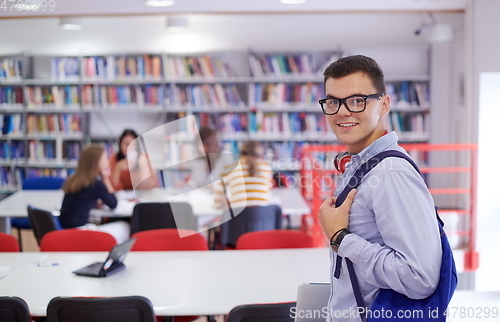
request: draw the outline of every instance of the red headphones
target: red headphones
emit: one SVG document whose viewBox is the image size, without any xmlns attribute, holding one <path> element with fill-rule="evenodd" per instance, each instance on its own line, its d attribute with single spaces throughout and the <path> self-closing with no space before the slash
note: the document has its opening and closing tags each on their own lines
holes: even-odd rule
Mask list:
<svg viewBox="0 0 500 322">
<path fill-rule="evenodd" d="M 346 165 L 351 159 L 354 154 L 350 153 L 346 151 L 347 152 L 342 152 L 336 155 L 333 162 L 335 167 L 339 172 L 344 173 L 345 171 Z"/>
<path fill-rule="evenodd" d="M 346 151 L 340 153 L 335 156 L 334 161 L 334 166 L 339 172 L 344 173 L 345 171 L 346 164 L 350 161 L 353 155 L 356 155 L 354 154 Z M 384 135 L 388 134 L 389 133 L 386 129 L 383 134 Z"/>
</svg>

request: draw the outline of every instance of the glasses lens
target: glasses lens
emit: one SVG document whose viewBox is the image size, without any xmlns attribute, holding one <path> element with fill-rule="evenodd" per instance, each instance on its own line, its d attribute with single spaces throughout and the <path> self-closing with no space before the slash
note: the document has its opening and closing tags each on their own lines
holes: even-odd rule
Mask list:
<svg viewBox="0 0 500 322">
<path fill-rule="evenodd" d="M 325 112 L 325 113 L 330 114 L 336 113 L 338 109 L 339 105 L 339 100 L 335 99 L 326 99 L 323 104 L 323 108 Z"/>
<path fill-rule="evenodd" d="M 346 102 L 349 108 L 352 112 L 359 112 L 363 110 L 365 106 L 365 98 L 362 96 L 352 96 L 346 100 Z"/>
</svg>

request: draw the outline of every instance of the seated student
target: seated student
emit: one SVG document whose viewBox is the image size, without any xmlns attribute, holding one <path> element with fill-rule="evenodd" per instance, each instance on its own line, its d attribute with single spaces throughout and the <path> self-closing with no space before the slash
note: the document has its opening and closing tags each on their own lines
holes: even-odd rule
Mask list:
<svg viewBox="0 0 500 322">
<path fill-rule="evenodd" d="M 202 153 L 206 155 L 206 159 L 199 159 L 192 162 L 191 173 L 188 184 L 193 187 L 198 188 L 211 184 L 220 178 L 221 171 L 227 163 L 228 158 L 224 157 L 214 158 L 219 154 L 223 152 L 219 141 L 218 136 L 216 131 L 208 127 L 200 127 L 199 134 L 201 142 Z M 208 158 L 211 162 L 216 158 L 215 164 L 209 164 L 206 162 Z M 212 157 L 208 157 L 210 153 Z"/>
<path fill-rule="evenodd" d="M 60 212 L 59 220 L 63 228 L 79 228 L 83 229 L 103 231 L 113 235 L 118 243 L 122 243 L 129 238 L 130 232 L 129 224 L 123 221 L 117 221 L 99 226 L 88 222 L 90 210 L 95 207 L 98 201 L 102 202 L 113 209 L 117 206 L 117 200 L 114 194 L 114 189 L 110 180 L 110 173 L 109 162 L 104 149 L 101 145 L 92 144 L 85 147 L 82 151 L 75 173 L 66 180 L 62 188 L 65 193 Z"/>
<path fill-rule="evenodd" d="M 127 149 L 132 141 L 138 137 L 137 133 L 131 129 L 125 129 L 121 135 L 119 139 L 118 146 L 118 151 L 115 155 L 110 158 L 111 174 L 111 182 L 115 190 L 133 190 L 132 183 L 129 168 L 127 160 Z"/>
<path fill-rule="evenodd" d="M 133 170 L 129 169 L 129 162 L 127 159 L 127 150 L 132 142 L 138 137 L 137 133 L 131 129 L 125 129 L 119 138 L 118 151 L 110 160 L 111 172 L 111 182 L 115 190 L 133 190 L 133 185 L 131 176 L 137 176 L 137 178 L 143 178 L 145 175 L 140 171 L 139 167 Z M 148 180 L 144 180 L 137 188 L 141 190 L 148 190 L 158 186 L 158 181 L 156 176 L 151 176 Z M 144 168 L 146 168 L 144 154 L 141 153 L 138 157 L 138 160 L 134 160 Z"/>
<path fill-rule="evenodd" d="M 245 202 L 247 207 L 258 206 L 268 206 L 271 198 L 271 189 L 273 186 L 273 172 L 268 162 L 263 159 L 263 147 L 259 142 L 253 141 L 248 141 L 243 144 L 240 154 L 241 173 L 238 168 L 235 168 L 237 163 L 225 166 L 221 174 L 225 176 L 226 187 L 231 208 L 245 207 Z M 216 198 L 215 202 L 218 207 L 224 207 L 226 197 L 225 197 L 222 185 L 218 184 L 215 188 Z"/>
</svg>

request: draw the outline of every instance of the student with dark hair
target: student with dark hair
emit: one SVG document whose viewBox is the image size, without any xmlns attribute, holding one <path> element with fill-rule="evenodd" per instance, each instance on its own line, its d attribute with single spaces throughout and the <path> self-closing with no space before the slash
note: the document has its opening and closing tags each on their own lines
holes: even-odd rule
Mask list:
<svg viewBox="0 0 500 322">
<path fill-rule="evenodd" d="M 227 157 L 219 157 L 223 150 L 219 141 L 218 135 L 216 131 L 209 127 L 201 127 L 199 130 L 199 135 L 200 141 L 195 143 L 198 145 L 199 152 L 207 158 L 202 158 L 192 161 L 190 178 L 188 184 L 193 187 L 199 188 L 210 184 L 219 179 L 222 169 L 225 165 L 228 159 Z"/>
<path fill-rule="evenodd" d="M 149 170 L 145 156 L 138 147 L 134 151 L 136 155 L 132 161 L 128 159 L 127 151 L 134 140 L 138 139 L 138 135 L 133 129 L 125 129 L 119 138 L 118 151 L 110 160 L 111 170 L 111 181 L 115 190 L 134 190 L 132 177 L 135 176 L 137 186 L 136 189 L 143 190 L 148 190 L 158 186 L 158 180 L 156 176 L 149 176 Z M 131 162 L 136 165 L 131 169 L 129 167 Z M 140 142 L 135 141 L 137 145 Z M 139 184 L 138 181 L 142 181 Z"/>
<path fill-rule="evenodd" d="M 240 153 L 241 172 L 237 166 L 237 162 L 224 167 L 222 174 L 225 178 L 226 187 L 230 203 L 232 208 L 239 208 L 257 206 L 268 206 L 271 198 L 271 189 L 273 186 L 273 173 L 269 163 L 263 159 L 263 147 L 259 142 L 253 141 L 248 141 L 243 144 Z M 216 206 L 223 207 L 225 203 L 225 197 L 222 185 L 218 184 L 215 188 L 216 196 Z"/>
<path fill-rule="evenodd" d="M 398 135 L 394 132 L 387 132 L 384 117 L 390 112 L 390 97 L 386 94 L 383 73 L 377 62 L 367 56 L 357 55 L 342 58 L 330 65 L 324 72 L 324 85 L 326 97 L 319 101 L 327 121 L 340 143 L 346 145 L 347 149 L 338 164 L 345 166 L 338 169 L 342 172 L 333 197 L 327 198 L 319 209 L 319 219 L 327 236 L 332 242 L 331 260 L 332 264 L 331 277 L 332 293 L 329 300 L 330 321 L 359 321 L 358 310 L 345 258 L 352 261 L 362 298 L 369 310 L 381 289 L 391 289 L 412 299 L 421 299 L 430 296 L 437 288 L 440 272 L 442 252 L 433 199 L 423 179 L 407 160 L 394 157 L 384 159 L 365 175 L 357 189 L 351 191 L 341 206 L 335 207 L 336 199 L 362 164 L 383 151 L 394 150 L 407 154 L 398 144 Z"/>
<path fill-rule="evenodd" d="M 110 159 L 111 173 L 111 181 L 115 190 L 132 190 L 133 188 L 127 158 L 127 149 L 132 142 L 138 137 L 137 133 L 131 129 L 125 129 L 121 135 L 119 139 L 118 146 L 118 152 Z"/>
<path fill-rule="evenodd" d="M 60 212 L 59 220 L 63 228 L 77 228 L 103 231 L 109 233 L 114 236 L 118 244 L 129 238 L 130 231 L 129 224 L 123 221 L 116 221 L 112 223 L 101 225 L 96 225 L 88 222 L 90 210 L 95 207 L 98 202 L 102 202 L 113 210 L 117 205 L 117 200 L 114 194 L 115 190 L 111 183 L 109 162 L 104 149 L 101 145 L 93 144 L 85 147 L 82 151 L 75 173 L 66 180 L 63 186 L 63 190 L 65 193 Z"/>
</svg>

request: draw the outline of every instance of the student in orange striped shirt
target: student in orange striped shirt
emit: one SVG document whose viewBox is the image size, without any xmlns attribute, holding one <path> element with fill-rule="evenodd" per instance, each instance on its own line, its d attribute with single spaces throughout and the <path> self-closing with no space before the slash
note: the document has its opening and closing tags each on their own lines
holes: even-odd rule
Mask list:
<svg viewBox="0 0 500 322">
<path fill-rule="evenodd" d="M 265 206 L 269 204 L 271 197 L 271 192 L 270 190 L 273 186 L 273 173 L 269 163 L 263 159 L 263 147 L 259 142 L 253 141 L 246 141 L 241 149 L 241 156 L 240 160 L 241 168 L 234 164 L 226 166 L 222 172 L 231 208 L 241 208 L 247 206 Z M 219 208 L 223 208 L 225 204 L 225 197 L 222 185 L 218 184 L 215 188 L 215 200 L 216 204 Z"/>
</svg>

